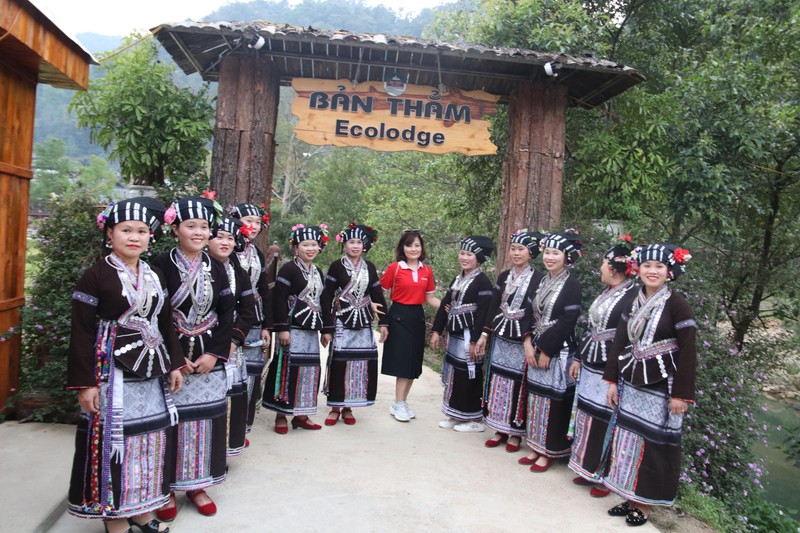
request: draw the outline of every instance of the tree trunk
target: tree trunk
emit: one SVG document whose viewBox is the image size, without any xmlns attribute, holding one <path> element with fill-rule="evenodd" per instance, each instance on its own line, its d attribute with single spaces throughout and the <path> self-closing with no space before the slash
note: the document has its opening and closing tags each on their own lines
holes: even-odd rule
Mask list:
<svg viewBox="0 0 800 533">
<path fill-rule="evenodd" d="M 224 205 L 246 202 L 257 204 L 264 202 L 268 210 L 271 202 L 275 149 L 275 132 L 277 121 L 280 73 L 278 67 L 266 56 L 255 53 L 249 56 L 229 55 L 222 61 L 217 101 L 217 111 L 211 169 L 211 187 L 217 191 L 220 203 Z M 258 247 L 264 250 L 268 241 L 268 227 L 265 227 L 258 239 Z"/>
<path fill-rule="evenodd" d="M 567 87 L 552 82 L 540 83 L 523 82 L 518 84 L 510 95 L 509 122 L 509 137 L 503 168 L 503 180 L 501 198 L 500 234 L 498 240 L 498 269 L 508 269 L 510 264 L 507 255 L 510 234 L 519 229 L 527 227 L 530 231 L 543 230 L 548 231 L 560 224 L 565 138 Z"/>
</svg>

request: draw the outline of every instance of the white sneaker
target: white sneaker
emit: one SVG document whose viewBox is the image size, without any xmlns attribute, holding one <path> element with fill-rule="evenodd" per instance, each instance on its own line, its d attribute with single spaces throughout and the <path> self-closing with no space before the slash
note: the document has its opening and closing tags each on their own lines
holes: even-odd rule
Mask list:
<svg viewBox="0 0 800 533">
<path fill-rule="evenodd" d="M 404 402 L 400 401 L 401 402 L 394 402 L 390 407 L 390 414 L 392 414 L 397 421 L 406 422 L 410 421 L 410 417 Z"/>
<path fill-rule="evenodd" d="M 403 403 L 408 414 L 411 419 L 415 418 L 416 414 L 414 410 L 413 411 L 404 399 L 402 402 Z"/>
<path fill-rule="evenodd" d="M 473 421 L 468 422 L 464 422 L 460 423 L 454 425 L 453 430 L 461 432 L 481 432 L 485 431 L 485 425 L 481 422 Z"/>
<path fill-rule="evenodd" d="M 441 420 L 438 424 L 439 427 L 445 429 L 453 429 L 459 422 L 453 419 L 447 418 L 449 419 Z"/>
</svg>

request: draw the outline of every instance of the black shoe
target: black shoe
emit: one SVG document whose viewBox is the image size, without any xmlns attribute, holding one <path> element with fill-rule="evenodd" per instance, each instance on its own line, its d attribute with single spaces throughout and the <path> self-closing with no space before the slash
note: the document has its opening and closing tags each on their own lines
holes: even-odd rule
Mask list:
<svg viewBox="0 0 800 533">
<path fill-rule="evenodd" d="M 640 509 L 636 508 L 632 508 L 630 512 L 626 515 L 626 523 L 630 526 L 640 526 L 646 523 L 648 519 Z"/>
<path fill-rule="evenodd" d="M 627 516 L 631 509 L 627 501 L 614 507 L 608 510 L 608 514 L 612 516 Z"/>
<path fill-rule="evenodd" d="M 169 533 L 169 527 L 168 527 L 162 531 L 159 528 L 162 522 L 155 519 L 153 519 L 149 522 L 143 525 L 137 524 L 132 518 L 128 518 L 128 523 L 133 527 L 127 531 L 132 531 L 132 528 L 138 528 L 141 533 Z"/>
</svg>

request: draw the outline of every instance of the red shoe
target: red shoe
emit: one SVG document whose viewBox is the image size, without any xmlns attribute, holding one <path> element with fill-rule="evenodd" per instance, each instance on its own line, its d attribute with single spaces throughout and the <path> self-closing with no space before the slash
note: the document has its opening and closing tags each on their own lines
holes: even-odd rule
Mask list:
<svg viewBox="0 0 800 533">
<path fill-rule="evenodd" d="M 590 496 L 597 498 L 605 497 L 609 495 L 611 491 L 607 488 L 599 485 L 595 485 L 589 492 Z"/>
<path fill-rule="evenodd" d="M 543 473 L 549 469 L 552 463 L 552 458 L 546 457 L 547 461 L 544 465 L 540 465 L 535 463 L 530 466 L 530 471 L 537 473 Z"/>
<path fill-rule="evenodd" d="M 506 442 L 508 439 L 508 435 L 497 432 L 493 437 L 484 442 L 485 447 L 489 448 L 493 448 L 497 447 L 502 443 Z"/>
<path fill-rule="evenodd" d="M 506 452 L 512 453 L 516 452 L 520 450 L 520 446 L 519 441 L 517 444 L 513 444 L 509 441 L 510 442 L 506 443 L 505 448 Z"/>
<path fill-rule="evenodd" d="M 282 418 L 276 418 L 274 429 L 275 433 L 282 434 L 287 434 L 288 432 L 288 426 L 286 422 L 286 418 Z M 282 420 L 283 424 L 279 426 L 278 422 L 281 422 Z"/>
<path fill-rule="evenodd" d="M 245 441 L 245 448 L 248 448 L 250 445 L 249 439 L 246 438 Z"/>
<path fill-rule="evenodd" d="M 580 476 L 575 477 L 571 480 L 573 484 L 581 486 L 588 486 L 593 485 L 595 484 L 591 482 Z"/>
<path fill-rule="evenodd" d="M 300 428 L 310 430 L 321 430 L 322 426 L 313 422 L 306 416 L 302 417 L 293 417 L 291 421 L 291 425 L 293 429 Z"/>
<path fill-rule="evenodd" d="M 325 420 L 324 422 L 326 426 L 331 426 L 336 425 L 339 419 L 340 415 L 340 411 L 334 411 L 332 410 L 328 415 Z"/>
<path fill-rule="evenodd" d="M 342 411 L 342 418 L 344 423 L 348 425 L 353 425 L 356 423 L 356 419 L 353 415 L 351 410 L 347 409 Z"/>
<path fill-rule="evenodd" d="M 163 522 L 171 522 L 176 518 L 178 510 L 176 504 L 174 492 L 170 492 L 169 498 L 169 502 L 160 508 L 155 511 L 156 514 L 159 520 Z"/>
<path fill-rule="evenodd" d="M 535 457 L 531 458 L 527 456 L 518 459 L 518 463 L 522 465 L 533 465 L 535 462 L 539 457 L 538 453 Z"/>
<path fill-rule="evenodd" d="M 195 500 L 199 496 L 202 494 L 208 496 L 204 490 L 197 490 L 195 491 L 187 491 L 186 494 L 188 498 L 196 507 L 199 513 L 205 516 L 214 516 L 217 512 L 216 504 L 212 501 L 202 505 L 198 505 Z"/>
</svg>

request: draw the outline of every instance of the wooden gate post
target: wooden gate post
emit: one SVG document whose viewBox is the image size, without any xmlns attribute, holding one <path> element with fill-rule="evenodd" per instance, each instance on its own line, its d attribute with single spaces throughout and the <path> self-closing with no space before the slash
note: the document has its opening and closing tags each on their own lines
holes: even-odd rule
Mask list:
<svg viewBox="0 0 800 533">
<path fill-rule="evenodd" d="M 509 112 L 509 137 L 503 167 L 503 179 L 501 197 L 501 214 L 498 243 L 498 271 L 509 268 L 510 262 L 507 257 L 510 234 L 516 230 L 527 227 L 530 231 L 548 230 L 560 224 L 562 188 L 565 142 L 567 87 L 553 83 L 522 82 L 517 85 L 510 95 Z"/>
<path fill-rule="evenodd" d="M 247 202 L 258 204 L 263 201 L 269 210 L 271 201 L 275 150 L 275 137 L 280 89 L 280 74 L 277 67 L 268 55 L 259 55 L 254 52 L 251 56 L 229 55 L 222 61 L 218 88 L 217 109 L 211 167 L 211 188 L 217 191 L 219 202 L 223 205 Z M 268 228 L 264 228 L 258 240 L 259 247 L 263 250 L 268 237 Z"/>
</svg>

